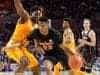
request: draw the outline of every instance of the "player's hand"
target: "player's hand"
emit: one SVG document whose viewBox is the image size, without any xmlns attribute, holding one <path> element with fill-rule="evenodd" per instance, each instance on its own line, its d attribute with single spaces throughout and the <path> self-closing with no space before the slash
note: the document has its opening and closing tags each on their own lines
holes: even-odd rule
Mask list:
<svg viewBox="0 0 100 75">
<path fill-rule="evenodd" d="M 82 39 L 78 39 L 78 43 L 81 43 L 82 41 Z"/>
<path fill-rule="evenodd" d="M 5 47 L 2 47 L 0 52 L 4 52 L 5 51 Z"/>
<path fill-rule="evenodd" d="M 45 54 L 45 53 L 42 47 L 39 46 L 35 48 L 37 53 Z"/>
<path fill-rule="evenodd" d="M 78 39 L 78 43 L 82 45 L 84 45 L 86 42 L 86 40 L 82 39 Z"/>
<path fill-rule="evenodd" d="M 4 65 L 1 61 L 0 64 L 0 70 L 1 72 L 4 67 Z"/>
</svg>

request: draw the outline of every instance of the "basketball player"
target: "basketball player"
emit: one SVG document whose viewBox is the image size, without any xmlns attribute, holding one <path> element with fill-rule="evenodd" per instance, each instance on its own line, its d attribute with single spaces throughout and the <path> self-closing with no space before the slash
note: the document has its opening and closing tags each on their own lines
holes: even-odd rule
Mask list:
<svg viewBox="0 0 100 75">
<path fill-rule="evenodd" d="M 83 43 L 78 45 L 79 46 L 76 46 L 75 39 L 73 31 L 71 27 L 72 23 L 71 25 L 71 20 L 66 18 L 64 18 L 63 25 L 63 38 L 62 42 L 63 46 L 66 46 L 64 47 L 69 48 L 67 49 L 71 51 L 67 53 L 71 53 L 69 54 L 73 55 L 75 54 L 78 53 L 78 49 L 80 49 L 83 45 Z"/>
<path fill-rule="evenodd" d="M 29 42 L 31 40 L 33 40 L 34 44 L 38 46 L 39 50 L 38 48 L 39 52 L 41 52 L 44 56 L 44 61 L 47 71 L 47 75 L 51 75 L 51 72 L 49 71 L 52 71 L 54 65 L 56 68 L 53 69 L 55 70 L 56 69 L 57 70 L 57 65 L 60 63 L 65 67 L 64 65 L 69 65 L 64 61 L 68 61 L 65 59 L 67 59 L 65 54 L 63 50 L 59 47 L 60 42 L 60 38 L 59 33 L 52 29 L 50 29 L 48 25 L 49 25 L 48 20 L 46 17 L 41 17 L 39 20 L 39 28 L 34 30 L 33 31 L 30 35 L 30 37 L 28 37 Z M 55 73 L 53 74 L 57 75 L 59 74 Z"/>
<path fill-rule="evenodd" d="M 64 27 L 63 36 L 63 43 L 62 41 L 63 46 L 69 49 L 71 51 L 69 52 L 65 51 L 68 53 L 72 54 L 72 55 L 76 53 L 75 49 L 76 49 L 75 41 L 74 36 L 74 35 L 70 26 L 70 20 L 69 20 L 65 18 L 63 22 L 63 29 Z"/>
<path fill-rule="evenodd" d="M 93 61 L 96 55 L 96 34 L 92 28 L 91 30 L 91 20 L 87 18 L 85 18 L 83 22 L 83 28 L 84 28 L 82 32 L 82 39 L 79 39 L 79 43 L 82 44 L 83 44 L 82 49 L 82 54 L 85 60 L 85 69 L 87 72 L 91 72 Z"/>
<path fill-rule="evenodd" d="M 18 63 L 19 65 L 19 67 L 16 72 L 18 73 L 18 72 L 22 73 L 25 69 L 33 70 L 36 72 L 33 74 L 38 75 L 39 75 L 39 72 L 37 72 L 39 69 L 39 64 L 37 60 L 33 55 L 34 54 L 32 54 L 28 51 L 26 47 L 24 47 L 24 45 L 26 41 L 26 39 L 29 34 L 33 29 L 31 18 L 28 13 L 27 10 L 26 12 L 22 5 L 20 0 L 14 0 L 15 5 L 17 12 L 17 13 L 20 17 L 20 18 L 17 23 L 15 30 L 10 40 L 6 46 L 6 50 L 5 50 L 8 57 L 12 59 Z"/>
<path fill-rule="evenodd" d="M 81 44 L 78 46 L 76 46 L 74 35 L 74 34 L 71 28 L 71 20 L 65 18 L 63 22 L 63 26 L 64 30 L 63 35 L 62 47 L 67 56 L 70 56 L 68 57 L 75 55 L 79 55 L 79 52 L 78 54 L 77 49 L 79 49 L 82 45 Z M 77 71 L 76 69 L 74 70 L 69 71 L 70 74 L 73 75 L 85 75 L 85 73 L 81 72 L 79 67 L 78 69 L 77 67 Z M 67 63 L 68 63 L 68 62 L 67 61 Z M 76 63 L 76 65 L 77 65 L 77 64 Z"/>
</svg>

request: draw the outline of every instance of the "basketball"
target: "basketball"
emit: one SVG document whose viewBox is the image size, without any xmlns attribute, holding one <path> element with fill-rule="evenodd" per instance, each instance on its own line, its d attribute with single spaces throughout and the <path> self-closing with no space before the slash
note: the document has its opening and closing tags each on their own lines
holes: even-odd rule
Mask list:
<svg viewBox="0 0 100 75">
<path fill-rule="evenodd" d="M 73 70 L 80 70 L 81 67 L 83 63 L 82 57 L 79 55 L 71 55 L 73 56 L 69 56 L 69 62 L 68 60 L 69 67 Z"/>
</svg>

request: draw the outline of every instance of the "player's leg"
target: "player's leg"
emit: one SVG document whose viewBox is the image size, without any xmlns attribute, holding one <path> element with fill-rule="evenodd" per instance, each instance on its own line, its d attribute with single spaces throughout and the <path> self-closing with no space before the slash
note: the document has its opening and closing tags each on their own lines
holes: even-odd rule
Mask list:
<svg viewBox="0 0 100 75">
<path fill-rule="evenodd" d="M 28 63 L 27 68 L 33 72 L 34 74 L 35 75 L 40 75 L 40 68 L 37 58 L 31 53 L 26 49 L 24 51 L 25 56 L 26 55 L 28 59 Z"/>
<path fill-rule="evenodd" d="M 55 75 L 57 74 L 55 73 L 59 74 L 60 75 L 60 71 L 63 70 L 61 71 L 66 71 L 67 69 L 68 73 L 70 69 L 68 63 L 68 54 L 67 56 L 61 48 L 58 48 L 58 52 L 57 50 L 56 55 L 57 53 L 56 57 L 55 55 L 57 62 L 56 66 L 57 64 L 58 66 L 59 71 L 57 73 L 56 70 L 57 72 L 57 68 L 55 71 L 54 69 Z M 54 66 L 54 68 L 55 68 L 55 67 Z"/>
<path fill-rule="evenodd" d="M 49 59 L 45 59 L 47 60 L 44 60 L 45 67 L 46 69 L 46 73 L 47 75 L 51 75 L 53 67 L 53 65 L 52 61 L 49 60 Z"/>
<path fill-rule="evenodd" d="M 15 74 L 16 75 L 20 75 L 18 74 L 22 75 L 23 75 L 23 74 L 25 70 L 26 69 L 27 69 L 28 62 L 28 58 L 24 56 L 20 59 L 20 63 L 19 66 L 16 71 Z"/>
<path fill-rule="evenodd" d="M 37 60 L 33 54 L 29 52 L 26 48 L 21 48 L 20 53 L 22 56 L 20 58 L 20 63 L 19 67 L 16 71 L 16 73 L 21 72 L 22 74 L 25 70 L 26 69 L 31 69 L 32 67 L 32 71 L 34 67 L 34 70 L 38 68 L 35 68 L 39 66 L 37 65 L 39 65 Z M 37 74 L 36 73 L 36 75 L 37 75 Z"/>
<path fill-rule="evenodd" d="M 33 67 L 30 69 L 33 73 L 33 75 L 40 75 L 40 66 L 38 65 L 34 67 Z"/>
</svg>

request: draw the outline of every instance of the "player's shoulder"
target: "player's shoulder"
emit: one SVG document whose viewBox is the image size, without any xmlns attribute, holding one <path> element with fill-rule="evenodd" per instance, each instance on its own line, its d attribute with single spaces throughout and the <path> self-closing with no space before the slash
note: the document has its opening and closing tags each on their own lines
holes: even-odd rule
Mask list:
<svg viewBox="0 0 100 75">
<path fill-rule="evenodd" d="M 39 32 L 39 30 L 37 29 L 35 29 L 31 31 L 28 37 L 28 39 L 32 39 L 33 37 L 36 38 Z"/>
<path fill-rule="evenodd" d="M 89 34 L 95 34 L 95 31 L 94 30 L 90 30 Z"/>
<path fill-rule="evenodd" d="M 26 19 L 28 20 L 23 21 L 21 17 L 20 17 L 17 22 L 17 24 L 24 24 L 28 23 L 28 24 L 32 23 L 32 22 L 31 18 Z"/>
<path fill-rule="evenodd" d="M 89 37 L 95 36 L 96 34 L 94 30 L 90 30 L 89 35 Z"/>
<path fill-rule="evenodd" d="M 35 34 L 39 33 L 39 29 L 33 29 L 31 33 L 34 34 L 35 32 Z"/>
<path fill-rule="evenodd" d="M 90 29 L 90 33 L 94 33 L 96 32 L 92 29 L 91 31 Z"/>
<path fill-rule="evenodd" d="M 72 29 L 71 28 L 67 28 L 63 31 L 68 32 L 72 32 Z"/>
</svg>

